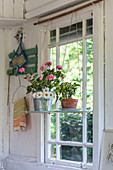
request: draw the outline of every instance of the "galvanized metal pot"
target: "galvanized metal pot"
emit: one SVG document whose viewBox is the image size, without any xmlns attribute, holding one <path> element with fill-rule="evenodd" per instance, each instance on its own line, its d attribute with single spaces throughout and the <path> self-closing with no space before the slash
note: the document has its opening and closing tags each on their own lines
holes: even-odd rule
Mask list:
<svg viewBox="0 0 113 170">
<path fill-rule="evenodd" d="M 39 98 L 33 98 L 34 104 L 34 110 L 37 111 L 51 111 L 52 107 L 52 101 L 53 99 L 52 98 L 46 99 L 43 97 Z"/>
</svg>

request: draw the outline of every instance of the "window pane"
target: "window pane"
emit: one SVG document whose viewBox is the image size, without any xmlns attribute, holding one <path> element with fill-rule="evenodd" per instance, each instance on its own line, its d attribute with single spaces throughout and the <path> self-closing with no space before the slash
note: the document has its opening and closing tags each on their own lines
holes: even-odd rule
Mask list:
<svg viewBox="0 0 113 170">
<path fill-rule="evenodd" d="M 89 143 L 93 143 L 93 114 L 92 113 L 88 113 L 87 116 L 87 142 Z"/>
<path fill-rule="evenodd" d="M 54 113 L 55 114 L 51 114 L 51 139 L 56 139 L 56 114 Z"/>
<path fill-rule="evenodd" d="M 68 146 L 62 146 L 61 145 L 60 150 L 61 159 L 65 160 L 69 160 L 74 161 L 82 162 L 82 147 Z"/>
<path fill-rule="evenodd" d="M 82 142 L 82 114 L 74 113 L 61 113 L 60 116 L 60 139 L 63 141 L 73 141 Z"/>
<path fill-rule="evenodd" d="M 93 161 L 93 149 L 91 148 L 87 148 L 87 163 L 92 163 Z"/>
<path fill-rule="evenodd" d="M 76 38 L 81 37 L 82 37 L 82 22 L 79 22 L 79 23 L 71 25 L 71 27 L 69 26 L 65 26 L 67 27 L 60 28 L 60 41 L 64 41 Z"/>
<path fill-rule="evenodd" d="M 52 68 L 55 68 L 56 70 L 56 47 L 52 47 L 54 48 L 50 48 L 50 60 L 52 63 Z"/>
<path fill-rule="evenodd" d="M 83 52 L 82 46 L 83 42 L 81 41 L 73 43 L 71 43 L 66 45 L 60 46 L 60 63 L 63 67 L 63 69 L 65 72 L 66 77 L 65 77 L 64 81 L 69 81 L 69 82 L 73 80 L 73 79 L 77 81 L 80 85 L 79 89 L 78 87 L 75 95 L 75 96 L 72 97 L 74 98 L 78 98 L 79 100 L 78 105 L 77 103 L 77 108 L 82 108 L 82 69 L 83 65 L 82 58 L 82 50 Z"/>
<path fill-rule="evenodd" d="M 93 33 L 93 19 L 88 19 L 86 22 L 86 35 L 94 34 Z"/>
<path fill-rule="evenodd" d="M 93 40 L 91 37 L 89 40 L 88 38 L 86 42 L 87 44 L 87 107 L 86 105 L 87 109 L 88 110 L 93 110 Z M 92 143 L 93 141 L 93 115 L 92 113 L 88 113 L 87 116 L 87 142 L 88 142 Z"/>
<path fill-rule="evenodd" d="M 51 145 L 51 158 L 56 158 L 56 145 L 52 144 Z"/>
<path fill-rule="evenodd" d="M 87 109 L 89 110 L 93 110 L 93 39 L 91 38 L 92 39 L 87 39 L 86 44 L 87 42 Z"/>
<path fill-rule="evenodd" d="M 50 30 L 50 44 L 52 44 L 56 43 L 56 30 L 52 30 L 51 32 Z"/>
</svg>

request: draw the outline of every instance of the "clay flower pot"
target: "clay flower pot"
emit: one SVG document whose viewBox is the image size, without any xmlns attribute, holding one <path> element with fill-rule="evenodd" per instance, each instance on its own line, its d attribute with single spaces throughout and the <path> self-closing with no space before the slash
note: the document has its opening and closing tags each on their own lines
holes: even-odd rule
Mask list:
<svg viewBox="0 0 113 170">
<path fill-rule="evenodd" d="M 72 108 L 76 109 L 78 101 L 78 99 L 74 99 L 68 98 L 70 99 L 63 99 L 61 100 L 62 108 Z"/>
</svg>

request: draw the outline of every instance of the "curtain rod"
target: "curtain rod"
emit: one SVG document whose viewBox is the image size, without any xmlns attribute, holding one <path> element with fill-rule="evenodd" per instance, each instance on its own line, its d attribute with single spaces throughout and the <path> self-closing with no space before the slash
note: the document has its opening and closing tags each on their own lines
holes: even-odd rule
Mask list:
<svg viewBox="0 0 113 170">
<path fill-rule="evenodd" d="M 95 0 L 97 1 L 93 1 L 87 4 L 82 6 L 70 11 L 63 13 L 53 17 L 40 21 L 39 20 L 36 24 L 35 22 L 34 25 L 40 24 L 46 22 L 59 18 L 67 15 L 73 13 L 71 12 L 75 12 L 90 6 L 92 5 L 100 2 L 104 0 Z"/>
</svg>

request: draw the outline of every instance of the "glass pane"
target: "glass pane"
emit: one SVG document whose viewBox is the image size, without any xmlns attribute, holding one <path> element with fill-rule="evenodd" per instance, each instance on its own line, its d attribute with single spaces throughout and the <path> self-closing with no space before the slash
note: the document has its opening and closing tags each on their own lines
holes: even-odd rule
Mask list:
<svg viewBox="0 0 113 170">
<path fill-rule="evenodd" d="M 83 153 L 82 149 L 83 151 L 82 147 L 68 146 L 61 146 L 60 149 L 60 153 L 61 157 L 60 158 L 64 160 L 76 161 L 81 162 L 82 162 L 82 151 Z"/>
<path fill-rule="evenodd" d="M 91 148 L 87 148 L 87 163 L 93 163 L 93 149 Z"/>
<path fill-rule="evenodd" d="M 50 44 L 52 44 L 56 43 L 56 30 L 52 30 L 51 32 L 50 30 Z"/>
<path fill-rule="evenodd" d="M 74 113 L 61 113 L 60 116 L 60 139 L 63 141 L 73 141 L 82 142 L 82 114 Z"/>
<path fill-rule="evenodd" d="M 56 139 L 56 113 L 52 114 L 51 115 L 51 139 Z"/>
<path fill-rule="evenodd" d="M 92 110 L 93 110 L 93 40 L 91 37 L 89 40 L 88 38 L 86 42 L 87 44 L 87 109 Z"/>
<path fill-rule="evenodd" d="M 86 22 L 86 35 L 90 35 L 93 34 L 93 19 L 88 19 Z"/>
<path fill-rule="evenodd" d="M 64 81 L 69 81 L 69 82 L 73 80 L 73 79 L 77 81 L 80 85 L 79 89 L 78 87 L 75 95 L 75 96 L 72 97 L 74 98 L 78 98 L 79 100 L 78 105 L 77 103 L 77 108 L 82 108 L 82 72 L 83 68 L 82 70 L 83 65 L 82 60 L 82 52 L 83 52 L 82 48 L 83 42 L 81 41 L 73 43 L 72 43 L 65 45 L 60 46 L 60 64 L 62 65 L 63 69 L 65 72 L 66 77 L 65 77 Z"/>
<path fill-rule="evenodd" d="M 87 44 L 87 107 L 86 105 L 87 109 L 88 110 L 93 110 L 93 40 L 91 37 L 89 40 L 88 38 L 86 42 Z M 92 143 L 93 141 L 93 115 L 92 113 L 88 113 L 87 116 L 87 142 L 88 142 Z"/>
<path fill-rule="evenodd" d="M 79 22 L 79 23 L 71 25 L 71 27 L 69 26 L 65 26 L 67 27 L 60 28 L 60 41 L 64 41 L 76 38 L 81 37 L 82 37 L 82 22 Z"/>
<path fill-rule="evenodd" d="M 56 47 L 54 47 L 50 49 L 50 60 L 52 63 L 52 68 L 55 68 L 56 70 Z"/>
<path fill-rule="evenodd" d="M 89 143 L 93 143 L 93 114 L 92 113 L 88 113 L 87 116 L 87 142 Z"/>
<path fill-rule="evenodd" d="M 56 145 L 52 144 L 51 145 L 51 158 L 56 158 Z"/>
</svg>

